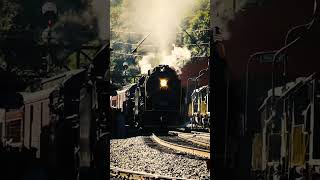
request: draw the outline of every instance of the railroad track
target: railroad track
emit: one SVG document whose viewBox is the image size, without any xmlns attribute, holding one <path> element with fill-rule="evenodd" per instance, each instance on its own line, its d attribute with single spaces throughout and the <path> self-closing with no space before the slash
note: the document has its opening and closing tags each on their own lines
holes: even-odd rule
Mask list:
<svg viewBox="0 0 320 180">
<path fill-rule="evenodd" d="M 209 149 L 199 148 L 192 147 L 188 145 L 182 145 L 175 142 L 169 142 L 168 140 L 164 140 L 163 136 L 162 138 L 157 137 L 155 134 L 152 134 L 152 139 L 159 144 L 168 148 L 173 149 L 177 151 L 183 152 L 189 154 L 191 154 L 197 156 L 203 157 L 209 159 L 210 159 L 210 151 Z"/>
<path fill-rule="evenodd" d="M 202 133 L 185 133 L 174 131 L 172 131 L 168 132 L 176 135 L 181 138 L 185 140 L 190 141 L 194 143 L 205 147 L 210 148 L 210 134 L 204 133 L 206 134 Z"/>
<path fill-rule="evenodd" d="M 114 167 L 111 166 L 110 169 L 110 178 L 119 179 L 130 179 L 139 180 L 143 180 L 147 179 L 151 180 L 155 179 L 154 180 L 160 179 L 164 180 L 168 179 L 179 180 L 186 180 L 182 178 L 177 178 L 165 176 L 153 174 L 142 172 L 140 172 Z"/>
<path fill-rule="evenodd" d="M 210 137 L 210 133 L 202 132 L 195 131 L 191 131 L 191 133 L 201 136 L 208 137 Z"/>
<path fill-rule="evenodd" d="M 210 159 L 190 154 L 172 149 L 164 146 L 156 142 L 151 135 L 146 136 L 142 136 L 125 139 L 119 139 L 111 141 L 111 150 L 110 161 L 112 162 L 110 174 L 112 179 L 200 179 L 210 179 L 209 168 L 210 170 Z M 179 138 L 176 136 L 170 136 L 172 137 Z"/>
<path fill-rule="evenodd" d="M 210 133 L 206 133 L 192 132 L 192 134 L 196 137 L 203 138 L 201 139 L 208 140 L 209 142 L 210 138 Z"/>
</svg>

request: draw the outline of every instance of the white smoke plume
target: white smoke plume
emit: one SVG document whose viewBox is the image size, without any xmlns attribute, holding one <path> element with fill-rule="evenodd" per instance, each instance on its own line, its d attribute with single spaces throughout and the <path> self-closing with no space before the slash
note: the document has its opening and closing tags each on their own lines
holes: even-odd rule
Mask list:
<svg viewBox="0 0 320 180">
<path fill-rule="evenodd" d="M 191 56 L 191 51 L 189 50 L 185 47 L 181 48 L 182 47 L 177 47 L 173 44 L 174 49 L 172 50 L 170 55 L 167 55 L 163 54 L 163 56 L 161 59 L 160 64 L 166 64 L 170 66 L 175 67 L 175 68 L 179 74 L 181 73 L 181 69 L 189 60 L 190 62 Z"/>
<path fill-rule="evenodd" d="M 180 48 L 182 47 L 178 47 L 173 44 L 173 49 L 169 55 L 168 55 L 164 52 L 159 54 L 151 53 L 150 53 L 142 58 L 138 63 L 141 69 L 141 73 L 143 74 L 147 74 L 148 70 L 158 65 L 169 65 L 170 67 L 174 67 L 178 74 L 182 73 L 181 72 L 181 68 L 191 59 L 191 53 L 186 47 Z"/>
<path fill-rule="evenodd" d="M 121 14 L 122 18 L 129 22 L 126 28 L 127 31 L 138 32 L 144 32 L 151 33 L 144 43 L 145 44 L 150 44 L 158 48 L 156 51 L 146 51 L 144 56 L 138 63 L 142 73 L 146 74 L 148 70 L 162 64 L 166 64 L 178 70 L 181 68 L 181 62 L 190 60 L 191 52 L 186 48 L 181 48 L 174 46 L 172 47 L 176 40 L 178 31 L 180 31 L 180 25 L 183 19 L 190 13 L 191 13 L 196 1 L 194 0 L 124 0 L 124 3 L 127 3 L 128 9 Z"/>
<path fill-rule="evenodd" d="M 138 63 L 139 66 L 141 71 L 141 74 L 147 74 L 149 69 L 150 69 L 154 66 L 152 65 L 153 63 L 154 58 L 155 60 L 155 55 L 154 53 L 150 53 L 150 54 L 143 56 L 143 57 Z"/>
</svg>

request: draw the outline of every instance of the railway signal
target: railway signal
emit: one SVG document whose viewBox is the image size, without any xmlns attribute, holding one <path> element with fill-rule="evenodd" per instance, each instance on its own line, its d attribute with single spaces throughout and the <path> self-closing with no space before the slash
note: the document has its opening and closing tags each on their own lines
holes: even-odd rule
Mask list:
<svg viewBox="0 0 320 180">
<path fill-rule="evenodd" d="M 47 21 L 48 24 L 46 25 L 51 28 L 56 21 L 57 19 L 57 8 L 55 3 L 49 1 L 45 3 L 44 3 L 42 7 L 42 13 L 45 17 Z"/>
<path fill-rule="evenodd" d="M 52 33 L 52 28 L 57 19 L 57 8 L 55 3 L 48 1 L 44 3 L 42 7 L 42 13 L 47 23 L 47 29 L 43 32 L 43 36 L 42 34 L 44 40 L 47 41 L 48 47 L 48 55 L 45 57 L 44 58 L 46 61 L 46 70 L 47 74 L 50 70 L 50 67 L 53 62 L 53 55 L 51 47 Z"/>
</svg>

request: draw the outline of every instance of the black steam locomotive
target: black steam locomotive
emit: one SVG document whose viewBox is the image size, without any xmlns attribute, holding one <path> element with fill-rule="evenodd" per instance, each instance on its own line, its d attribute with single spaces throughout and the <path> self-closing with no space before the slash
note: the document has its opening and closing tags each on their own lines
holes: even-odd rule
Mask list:
<svg viewBox="0 0 320 180">
<path fill-rule="evenodd" d="M 108 92 L 108 82 L 102 78 L 106 69 L 107 64 L 105 62 L 109 49 L 107 45 L 98 52 L 93 61 L 90 71 L 83 69 L 71 70 L 50 78 L 41 80 L 38 85 L 38 90 L 31 92 L 21 92 L 23 99 L 23 103 L 21 107 L 16 109 L 8 109 L 4 111 L 4 119 L 0 118 L 0 139 L 3 145 L 0 149 L 5 148 L 5 151 L 0 154 L 1 159 L 3 163 L 8 164 L 15 159 L 23 164 L 20 168 L 17 168 L 18 164 L 13 165 L 16 167 L 5 167 L 6 170 L 15 169 L 22 177 L 14 177 L 13 179 L 27 178 L 32 179 L 38 174 L 42 174 L 42 179 L 82 179 L 88 177 L 95 179 L 107 179 L 106 165 L 107 159 L 107 130 L 106 118 L 109 97 Z M 1 173 L 0 177 L 13 177 L 12 173 L 5 174 Z M 27 161 L 23 161 L 27 157 L 33 160 Z M 13 158 L 12 153 L 18 154 Z"/>
<path fill-rule="evenodd" d="M 175 70 L 166 65 L 160 65 L 148 71 L 148 74 L 141 77 L 136 84 L 128 86 L 122 90 L 117 92 L 117 96 L 113 97 L 111 106 L 121 109 L 127 117 L 128 124 L 134 124 L 145 129 L 156 129 L 160 128 L 165 129 L 179 127 L 183 124 L 181 120 L 181 101 L 182 97 L 181 88 L 181 81 Z"/>
</svg>

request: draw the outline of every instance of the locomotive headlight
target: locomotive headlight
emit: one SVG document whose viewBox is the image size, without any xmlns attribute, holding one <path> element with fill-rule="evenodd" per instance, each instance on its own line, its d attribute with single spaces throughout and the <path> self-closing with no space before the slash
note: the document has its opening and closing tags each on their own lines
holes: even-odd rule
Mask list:
<svg viewBox="0 0 320 180">
<path fill-rule="evenodd" d="M 160 79 L 160 88 L 163 89 L 164 87 L 164 89 L 168 88 L 168 80 L 166 79 Z"/>
</svg>

